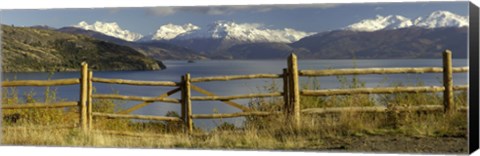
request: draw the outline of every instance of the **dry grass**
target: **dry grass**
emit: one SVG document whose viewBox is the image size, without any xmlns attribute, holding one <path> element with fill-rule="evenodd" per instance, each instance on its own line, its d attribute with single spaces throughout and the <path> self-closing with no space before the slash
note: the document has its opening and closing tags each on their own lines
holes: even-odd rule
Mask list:
<svg viewBox="0 0 480 156">
<path fill-rule="evenodd" d="M 271 150 L 275 149 L 294 150 L 329 150 L 338 144 L 339 149 L 348 151 L 352 143 L 344 141 L 359 137 L 380 136 L 401 139 L 415 137 L 426 138 L 452 138 L 459 139 L 461 143 L 457 149 L 451 149 L 455 152 L 467 152 L 461 149 L 456 151 L 467 143 L 467 115 L 463 112 L 457 112 L 451 115 L 446 115 L 441 112 L 404 112 L 388 111 L 384 113 L 347 113 L 316 115 L 302 115 L 302 128 L 295 130 L 287 125 L 282 115 L 265 117 L 248 117 L 243 127 L 236 127 L 232 124 L 224 123 L 211 132 L 205 132 L 196 127 L 194 136 L 182 133 L 182 124 L 170 122 L 148 122 L 142 123 L 126 120 L 94 118 L 94 126 L 98 131 L 92 132 L 83 132 L 77 129 L 30 130 L 22 129 L 13 131 L 3 130 L 2 144 L 17 145 L 76 146 L 97 147 L 123 147 L 146 148 L 191 148 L 214 149 L 242 149 Z M 383 95 L 377 98 L 366 95 L 322 97 L 302 97 L 302 108 L 325 107 L 363 106 L 386 105 L 393 108 L 394 105 L 410 106 L 425 104 L 441 104 L 441 94 L 394 94 L 390 95 Z M 51 109 L 49 110 L 3 110 L 3 126 L 31 126 L 68 123 L 74 122 L 76 109 L 68 110 Z M 277 111 L 282 109 L 282 98 L 270 98 L 268 99 L 254 99 L 250 102 L 249 106 L 257 110 L 268 111 Z M 107 100 L 94 101 L 95 111 L 114 113 L 114 102 Z M 18 95 L 11 90 L 5 92 L 1 103 L 7 104 L 16 102 Z M 456 92 L 454 101 L 461 106 L 466 106 L 466 92 Z M 445 147 L 428 147 L 411 150 L 431 152 L 440 151 L 449 146 L 446 142 Z M 346 87 L 354 88 L 363 86 L 356 79 L 348 82 L 343 82 Z M 23 117 L 15 123 L 4 117 L 17 113 Z M 262 89 L 269 91 L 277 91 L 276 85 L 269 85 Z M 119 134 L 97 133 L 100 131 L 107 132 L 111 130 L 128 134 Z M 391 144 L 396 147 L 395 142 L 388 141 L 384 144 Z M 167 116 L 178 116 L 174 112 Z M 52 96 L 48 100 L 57 100 Z M 373 149 L 363 149 L 368 152 Z"/>
</svg>

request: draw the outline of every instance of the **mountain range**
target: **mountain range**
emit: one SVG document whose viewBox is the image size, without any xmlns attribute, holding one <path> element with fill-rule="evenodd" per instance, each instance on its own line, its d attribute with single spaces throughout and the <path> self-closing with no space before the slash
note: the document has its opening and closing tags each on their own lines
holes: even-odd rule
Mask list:
<svg viewBox="0 0 480 156">
<path fill-rule="evenodd" d="M 395 29 L 413 27 L 429 28 L 431 29 L 435 28 L 450 27 L 464 27 L 468 26 L 468 17 L 461 16 L 447 11 L 433 11 L 429 16 L 425 17 L 418 17 L 412 20 L 403 16 L 397 15 L 392 15 L 384 16 L 378 15 L 372 19 L 365 19 L 358 22 L 350 25 L 343 29 L 349 30 L 356 31 L 374 31 L 386 29 Z"/>
<path fill-rule="evenodd" d="M 97 70 L 151 70 L 164 68 L 161 60 L 169 59 L 174 60 L 229 59 L 284 59 L 293 52 L 303 59 L 383 59 L 406 58 L 441 58 L 441 52 L 445 49 L 451 49 L 455 58 L 467 58 L 468 17 L 462 16 L 446 11 L 436 11 L 426 16 L 411 19 L 400 15 L 377 16 L 359 21 L 335 30 L 320 32 L 309 32 L 287 28 L 273 28 L 257 23 L 237 23 L 230 21 L 217 21 L 204 27 L 188 23 L 181 25 L 176 25 L 171 23 L 160 26 L 151 35 L 144 35 L 124 29 L 114 22 L 103 22 L 97 21 L 92 24 L 82 21 L 75 25 L 63 27 L 59 29 L 47 26 L 15 27 L 2 25 L 2 51 L 3 71 L 23 71 L 76 70 L 82 59 L 88 59 Z"/>
<path fill-rule="evenodd" d="M 315 59 L 322 58 L 334 59 L 340 58 L 439 58 L 439 52 L 445 49 L 453 49 L 455 57 L 466 57 L 466 44 L 468 21 L 468 17 L 462 16 L 446 11 L 435 11 L 428 15 L 411 19 L 400 15 L 378 15 L 372 18 L 364 19 L 336 30 L 321 32 L 307 32 L 290 28 L 274 29 L 258 23 L 237 23 L 230 21 L 217 21 L 204 27 L 189 23 L 177 25 L 171 23 L 160 26 L 152 35 L 143 35 L 120 28 L 116 23 L 97 22 L 90 24 L 83 21 L 69 28 L 74 28 L 91 31 L 87 33 L 79 31 L 65 31 L 66 27 L 58 30 L 60 31 L 87 35 L 105 40 L 105 35 L 116 38 L 106 40 L 119 44 L 129 46 L 157 59 L 282 59 L 292 52 L 296 53 L 305 58 Z M 93 32 L 100 33 L 93 36 Z M 120 38 L 122 41 L 115 40 Z"/>
</svg>

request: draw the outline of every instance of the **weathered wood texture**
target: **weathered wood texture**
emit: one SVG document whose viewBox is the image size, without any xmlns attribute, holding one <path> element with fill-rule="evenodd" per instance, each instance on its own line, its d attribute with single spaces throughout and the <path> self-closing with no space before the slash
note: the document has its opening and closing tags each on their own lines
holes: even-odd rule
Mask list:
<svg viewBox="0 0 480 156">
<path fill-rule="evenodd" d="M 251 109 L 235 102 L 228 100 L 218 100 L 226 104 L 236 108 L 240 109 L 245 112 L 246 111 L 250 111 Z M 191 89 L 192 89 L 202 94 L 209 96 L 218 96 L 213 93 L 199 87 L 192 84 L 191 85 Z"/>
<path fill-rule="evenodd" d="M 122 114 L 128 114 L 134 111 L 144 107 L 154 102 L 152 101 L 146 101 L 148 102 L 143 102 L 135 105 L 127 109 L 123 110 L 117 113 Z M 181 91 L 181 88 L 176 88 L 174 89 L 169 91 L 154 98 L 165 98 L 178 92 Z"/>
<path fill-rule="evenodd" d="M 116 114 L 102 113 L 94 112 L 91 114 L 95 117 L 99 117 L 114 118 L 134 119 L 150 120 L 165 121 L 182 121 L 180 118 L 176 117 L 155 116 L 138 115 L 122 114 Z"/>
<path fill-rule="evenodd" d="M 283 112 L 255 112 L 251 111 L 253 112 L 242 112 L 226 114 L 194 114 L 193 113 L 192 118 L 197 119 L 211 119 L 226 118 L 230 118 L 246 116 L 266 116 L 278 114 L 280 114 Z"/>
<path fill-rule="evenodd" d="M 148 86 L 179 86 L 179 83 L 170 81 L 143 81 L 133 80 L 115 79 L 110 79 L 93 77 L 92 80 L 94 82 L 104 83 L 117 84 L 133 85 Z"/>
<path fill-rule="evenodd" d="M 87 112 L 88 86 L 88 65 L 86 62 L 82 62 L 81 75 L 80 82 L 81 80 L 80 87 L 80 100 L 79 104 L 80 116 L 80 126 L 85 132 L 87 129 Z"/>
<path fill-rule="evenodd" d="M 135 96 L 131 96 L 112 94 L 94 94 L 93 93 L 92 98 L 99 99 L 112 99 L 131 100 L 138 101 L 153 102 L 157 102 L 155 101 L 162 102 L 178 104 L 180 103 L 180 100 L 172 98 L 165 98 L 151 97 Z"/>
<path fill-rule="evenodd" d="M 350 69 L 338 69 L 316 70 L 300 70 L 299 72 L 300 76 L 327 76 L 348 75 L 356 75 L 377 74 L 395 74 L 416 73 L 441 73 L 443 72 L 443 68 L 435 67 L 417 67 L 413 68 L 372 68 Z M 469 67 L 456 67 L 458 68 L 453 68 L 452 72 L 468 72 Z"/>
<path fill-rule="evenodd" d="M 298 69 L 297 56 L 293 53 L 289 56 L 287 65 L 288 63 L 289 78 L 290 90 L 289 96 L 290 98 L 290 103 L 291 107 L 289 108 L 291 113 L 286 115 L 288 119 L 289 117 L 289 121 L 292 122 L 292 123 L 295 128 L 299 128 L 300 126 L 301 119 L 300 118 L 300 109 L 301 111 L 300 104 L 300 96 L 299 81 L 298 74 L 299 76 Z"/>
<path fill-rule="evenodd" d="M 3 81 L 2 83 L 2 87 L 9 87 L 28 86 L 49 86 L 68 85 L 80 84 L 80 79 L 76 78 L 72 78 L 70 79 L 66 79 L 48 80 L 23 80 L 7 81 Z"/>
<path fill-rule="evenodd" d="M 222 100 L 229 100 L 238 99 L 253 98 L 270 97 L 277 97 L 282 96 L 283 93 L 279 92 L 276 92 L 272 93 L 266 93 L 248 94 L 243 95 L 225 96 L 193 96 L 192 95 L 191 100 L 202 101 Z"/>
<path fill-rule="evenodd" d="M 92 105 L 93 100 L 92 96 L 93 92 L 93 82 L 92 84 L 93 73 L 94 72 L 90 71 L 88 73 L 88 82 L 87 93 L 87 118 L 88 122 L 87 123 L 88 129 L 92 129 L 93 128 L 92 125 L 93 120 L 92 115 L 93 103 Z"/>
<path fill-rule="evenodd" d="M 454 101 L 453 88 L 452 59 L 452 55 L 450 50 L 445 50 L 443 54 L 443 76 L 444 92 L 444 96 L 443 94 L 444 100 L 444 106 L 445 110 L 443 110 L 447 113 L 452 113 L 455 108 Z"/>
<path fill-rule="evenodd" d="M 470 86 L 466 85 L 455 85 L 457 86 L 453 86 L 453 90 L 455 91 L 456 90 L 468 90 L 468 87 Z"/>
<path fill-rule="evenodd" d="M 249 75 L 241 75 L 223 76 L 205 77 L 192 78 L 191 81 L 192 83 L 197 82 L 217 81 L 225 81 L 234 80 L 246 79 L 250 79 L 269 78 L 271 79 L 276 78 L 282 78 L 282 75 L 280 74 L 251 74 Z"/>
<path fill-rule="evenodd" d="M 444 87 L 434 86 L 422 86 L 418 87 L 393 87 L 371 88 L 363 88 L 341 89 L 336 89 L 314 90 L 303 90 L 301 91 L 301 95 L 308 96 L 322 96 L 343 95 L 364 94 L 382 94 L 403 93 L 411 93 L 432 92 L 440 92 L 444 91 Z"/>
<path fill-rule="evenodd" d="M 78 106 L 78 102 L 76 101 L 68 101 L 66 102 L 48 103 L 40 103 L 22 104 L 12 104 L 7 105 L 3 104 L 1 107 L 1 109 L 23 109 L 42 108 L 58 108 L 69 107 L 73 107 Z"/>
<path fill-rule="evenodd" d="M 188 73 L 186 74 L 185 75 L 183 80 L 184 94 L 184 99 L 182 99 L 183 103 L 184 113 L 184 119 L 186 130 L 187 133 L 191 134 L 193 131 L 193 121 L 192 116 L 191 89 L 191 83 L 190 74 Z"/>
<path fill-rule="evenodd" d="M 353 113 L 357 112 L 362 113 L 381 113 L 389 111 L 396 111 L 400 112 L 409 111 L 437 111 L 441 112 L 444 109 L 442 105 L 420 105 L 418 106 L 413 106 L 407 107 L 397 106 L 393 108 L 389 108 L 381 106 L 359 107 L 340 107 L 318 108 L 314 108 L 304 109 L 303 108 L 302 113 L 307 114 L 322 114 L 341 113 L 347 113 L 345 112 Z M 467 109 L 464 107 L 457 109 L 459 111 L 464 111 Z"/>
</svg>

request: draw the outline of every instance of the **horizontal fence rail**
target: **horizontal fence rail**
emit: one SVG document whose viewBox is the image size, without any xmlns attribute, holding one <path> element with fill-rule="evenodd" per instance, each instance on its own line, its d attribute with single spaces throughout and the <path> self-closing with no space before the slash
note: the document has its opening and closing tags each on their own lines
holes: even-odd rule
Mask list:
<svg viewBox="0 0 480 156">
<path fill-rule="evenodd" d="M 280 114 L 282 112 L 237 112 L 239 113 L 221 114 L 193 114 L 191 117 L 194 119 L 209 119 L 226 118 L 230 118 L 246 116 L 267 116 L 276 114 Z"/>
<path fill-rule="evenodd" d="M 227 81 L 231 80 L 250 79 L 254 79 L 267 78 L 271 79 L 276 78 L 282 78 L 283 75 L 281 74 L 252 74 L 248 75 L 241 75 L 223 76 L 205 77 L 191 78 L 191 82 L 198 82 L 217 81 Z"/>
<path fill-rule="evenodd" d="M 160 102 L 164 102 L 177 104 L 180 103 L 180 100 L 171 98 L 166 98 L 160 97 L 162 98 L 151 97 L 133 96 L 129 96 L 113 94 L 92 94 L 92 98 L 101 99 L 112 99 L 131 100 L 138 101 L 153 102 L 157 101 Z"/>
<path fill-rule="evenodd" d="M 56 108 L 69 107 L 73 107 L 78 106 L 78 101 L 70 101 L 66 102 L 48 103 L 37 103 L 19 104 L 11 104 L 13 105 L 7 104 L 8 105 L 2 104 L 1 109 L 6 109 L 4 110 L 11 109 L 22 109 L 41 108 Z"/>
<path fill-rule="evenodd" d="M 51 86 L 66 85 L 70 85 L 79 84 L 80 82 L 81 81 L 77 78 L 74 78 L 70 79 L 66 79 L 48 80 L 24 80 L 6 81 L 2 82 L 2 87 L 8 87 L 27 86 Z"/>
<path fill-rule="evenodd" d="M 306 96 L 322 96 L 343 95 L 365 94 L 382 94 L 403 93 L 413 93 L 434 92 L 442 92 L 446 89 L 442 86 L 418 86 L 416 87 L 387 87 L 379 88 L 381 87 L 373 88 L 363 88 L 341 89 L 335 89 L 313 90 L 302 90 L 301 89 L 300 94 Z M 464 90 L 469 86 L 465 86 L 461 85 L 463 86 L 457 86 L 453 88 L 459 90 Z"/>
<path fill-rule="evenodd" d="M 447 50 L 443 54 L 443 67 L 388 68 L 366 68 L 311 70 L 298 70 L 298 64 L 296 55 L 292 54 L 288 57 L 287 68 L 284 68 L 282 74 L 257 74 L 201 77 L 191 78 L 189 72 L 182 76 L 180 82 L 166 81 L 150 81 L 115 79 L 93 77 L 93 72 L 88 69 L 88 64 L 82 63 L 80 78 L 49 80 L 26 80 L 6 81 L 2 82 L 2 87 L 33 86 L 80 85 L 80 96 L 79 101 L 71 101 L 51 103 L 36 103 L 1 105 L 2 109 L 56 108 L 69 107 L 78 107 L 78 111 L 73 113 L 80 119 L 75 125 L 85 131 L 91 131 L 93 117 L 113 119 L 131 119 L 150 120 L 182 122 L 186 133 L 193 134 L 193 119 L 214 119 L 256 116 L 285 115 L 286 123 L 296 128 L 300 127 L 301 119 L 301 114 L 327 114 L 331 113 L 356 112 L 379 113 L 393 111 L 442 111 L 447 114 L 453 111 L 467 111 L 467 107 L 456 106 L 454 102 L 454 91 L 463 91 L 468 90 L 469 85 L 453 85 L 453 73 L 468 72 L 469 67 L 452 67 L 451 51 Z M 355 75 L 378 74 L 405 74 L 408 73 L 418 74 L 423 73 L 443 73 L 443 86 L 410 86 L 363 88 L 304 90 L 300 89 L 299 76 L 311 77 L 322 76 Z M 301 109 L 301 96 L 323 96 L 369 94 L 419 93 L 428 93 L 443 92 L 443 105 L 394 106 L 390 107 L 381 106 L 359 107 L 337 107 Z M 192 84 L 197 82 L 224 81 L 250 79 L 276 79 L 281 78 L 283 82 L 283 91 L 268 93 L 257 93 L 238 95 L 221 96 Z M 93 82 L 102 83 L 126 85 L 149 86 L 176 87 L 166 92 L 152 97 L 111 94 L 93 94 Z M 180 117 L 136 115 L 128 114 L 154 102 L 162 102 L 180 104 Z M 258 111 L 253 108 L 234 102 L 235 99 L 258 98 L 268 98 L 270 97 L 282 97 L 284 105 L 280 111 L 271 112 L 265 111 Z M 93 112 L 93 99 L 111 99 L 143 101 L 127 109 L 116 113 L 107 113 Z M 211 114 L 192 114 L 192 101 L 218 101 L 239 109 L 243 112 Z M 169 98 L 178 91 L 181 99 Z M 203 96 L 192 96 L 192 91 L 205 95 Z"/>
<path fill-rule="evenodd" d="M 276 92 L 272 93 L 267 93 L 249 94 L 242 95 L 228 96 L 193 96 L 192 95 L 191 100 L 201 101 L 218 100 L 228 100 L 239 99 L 252 98 L 269 97 L 278 97 L 283 95 L 283 93 L 279 92 Z"/>
<path fill-rule="evenodd" d="M 92 82 L 106 83 L 115 84 L 135 85 L 146 86 L 179 86 L 179 84 L 178 82 L 166 81 L 143 81 L 133 80 L 115 79 L 110 79 L 93 77 L 92 80 Z"/>
<path fill-rule="evenodd" d="M 334 114 L 348 112 L 352 113 L 356 112 L 367 113 L 380 113 L 390 111 L 439 111 L 443 111 L 443 105 L 421 105 L 417 106 L 408 106 L 410 107 L 395 106 L 394 108 L 390 108 L 382 106 L 357 107 L 337 107 L 319 108 L 315 108 L 303 109 L 301 112 L 305 114 Z M 464 111 L 468 108 L 465 107 L 461 107 L 457 109 L 460 111 Z"/>
<path fill-rule="evenodd" d="M 327 76 L 348 75 L 356 75 L 377 74 L 396 74 L 415 73 L 419 74 L 420 73 L 441 73 L 443 72 L 443 68 L 435 67 L 416 67 L 414 68 L 366 68 L 356 69 L 358 68 L 350 69 L 337 69 L 315 70 L 299 70 L 299 76 Z M 468 72 L 469 68 L 470 67 L 455 67 L 457 68 L 453 68 L 453 72 Z"/>
<path fill-rule="evenodd" d="M 94 112 L 91 114 L 95 117 L 99 117 L 116 118 L 133 119 L 151 120 L 164 121 L 179 121 L 177 122 L 183 121 L 179 118 L 177 117 L 173 117 L 155 116 L 138 115 L 120 114 L 116 114 L 102 113 Z"/>
</svg>

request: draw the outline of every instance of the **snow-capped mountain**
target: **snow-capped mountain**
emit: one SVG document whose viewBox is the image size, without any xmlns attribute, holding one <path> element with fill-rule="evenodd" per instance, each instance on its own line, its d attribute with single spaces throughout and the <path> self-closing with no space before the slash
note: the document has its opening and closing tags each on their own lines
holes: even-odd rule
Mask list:
<svg viewBox="0 0 480 156">
<path fill-rule="evenodd" d="M 123 29 L 115 22 L 110 23 L 97 21 L 93 24 L 91 24 L 91 25 L 84 21 L 77 23 L 77 25 L 73 25 L 73 27 L 82 28 L 80 29 L 90 30 L 102 33 L 106 35 L 122 39 L 128 41 L 136 41 L 142 38 L 144 36 L 142 35 L 137 33 L 131 32 L 128 30 Z"/>
<path fill-rule="evenodd" d="M 429 28 L 446 27 L 461 27 L 468 26 L 469 24 L 468 17 L 464 16 L 462 16 L 446 11 L 436 11 L 432 13 L 427 17 L 425 18 L 420 17 L 415 20 L 415 25 L 421 27 Z"/>
<path fill-rule="evenodd" d="M 289 43 L 294 42 L 306 36 L 312 35 L 313 33 L 300 31 L 289 28 L 279 29 L 269 29 L 260 24 L 254 23 L 237 23 L 226 21 L 218 21 L 210 25 L 209 25 L 207 29 L 202 29 L 194 25 L 188 24 L 182 26 L 169 24 L 160 27 L 160 28 L 152 39 L 173 39 L 177 40 L 200 39 L 210 38 L 215 39 L 223 39 L 234 40 L 244 42 L 278 42 Z"/>
<path fill-rule="evenodd" d="M 413 25 L 413 22 L 409 19 L 405 17 L 397 15 L 393 15 L 385 16 L 377 15 L 376 18 L 372 19 L 366 19 L 361 21 L 357 23 L 352 24 L 346 27 L 347 30 L 362 31 L 374 31 L 384 29 L 395 29 L 409 27 Z"/>
<path fill-rule="evenodd" d="M 377 15 L 376 18 L 370 19 L 365 19 L 353 24 L 349 25 L 344 28 L 345 30 L 360 31 L 375 31 L 385 29 L 395 29 L 411 27 L 435 28 L 446 27 L 461 27 L 468 26 L 468 17 L 463 16 L 452 13 L 448 11 L 434 11 L 429 16 L 425 17 L 418 17 L 413 20 L 399 15 L 391 15 L 385 16 Z"/>
<path fill-rule="evenodd" d="M 181 34 L 186 34 L 191 32 L 192 31 L 200 29 L 201 28 L 197 26 L 190 23 L 182 25 L 175 25 L 170 23 L 165 25 L 160 26 L 158 30 L 156 32 L 152 37 L 151 39 L 154 40 L 169 40 L 174 38 Z"/>
</svg>

